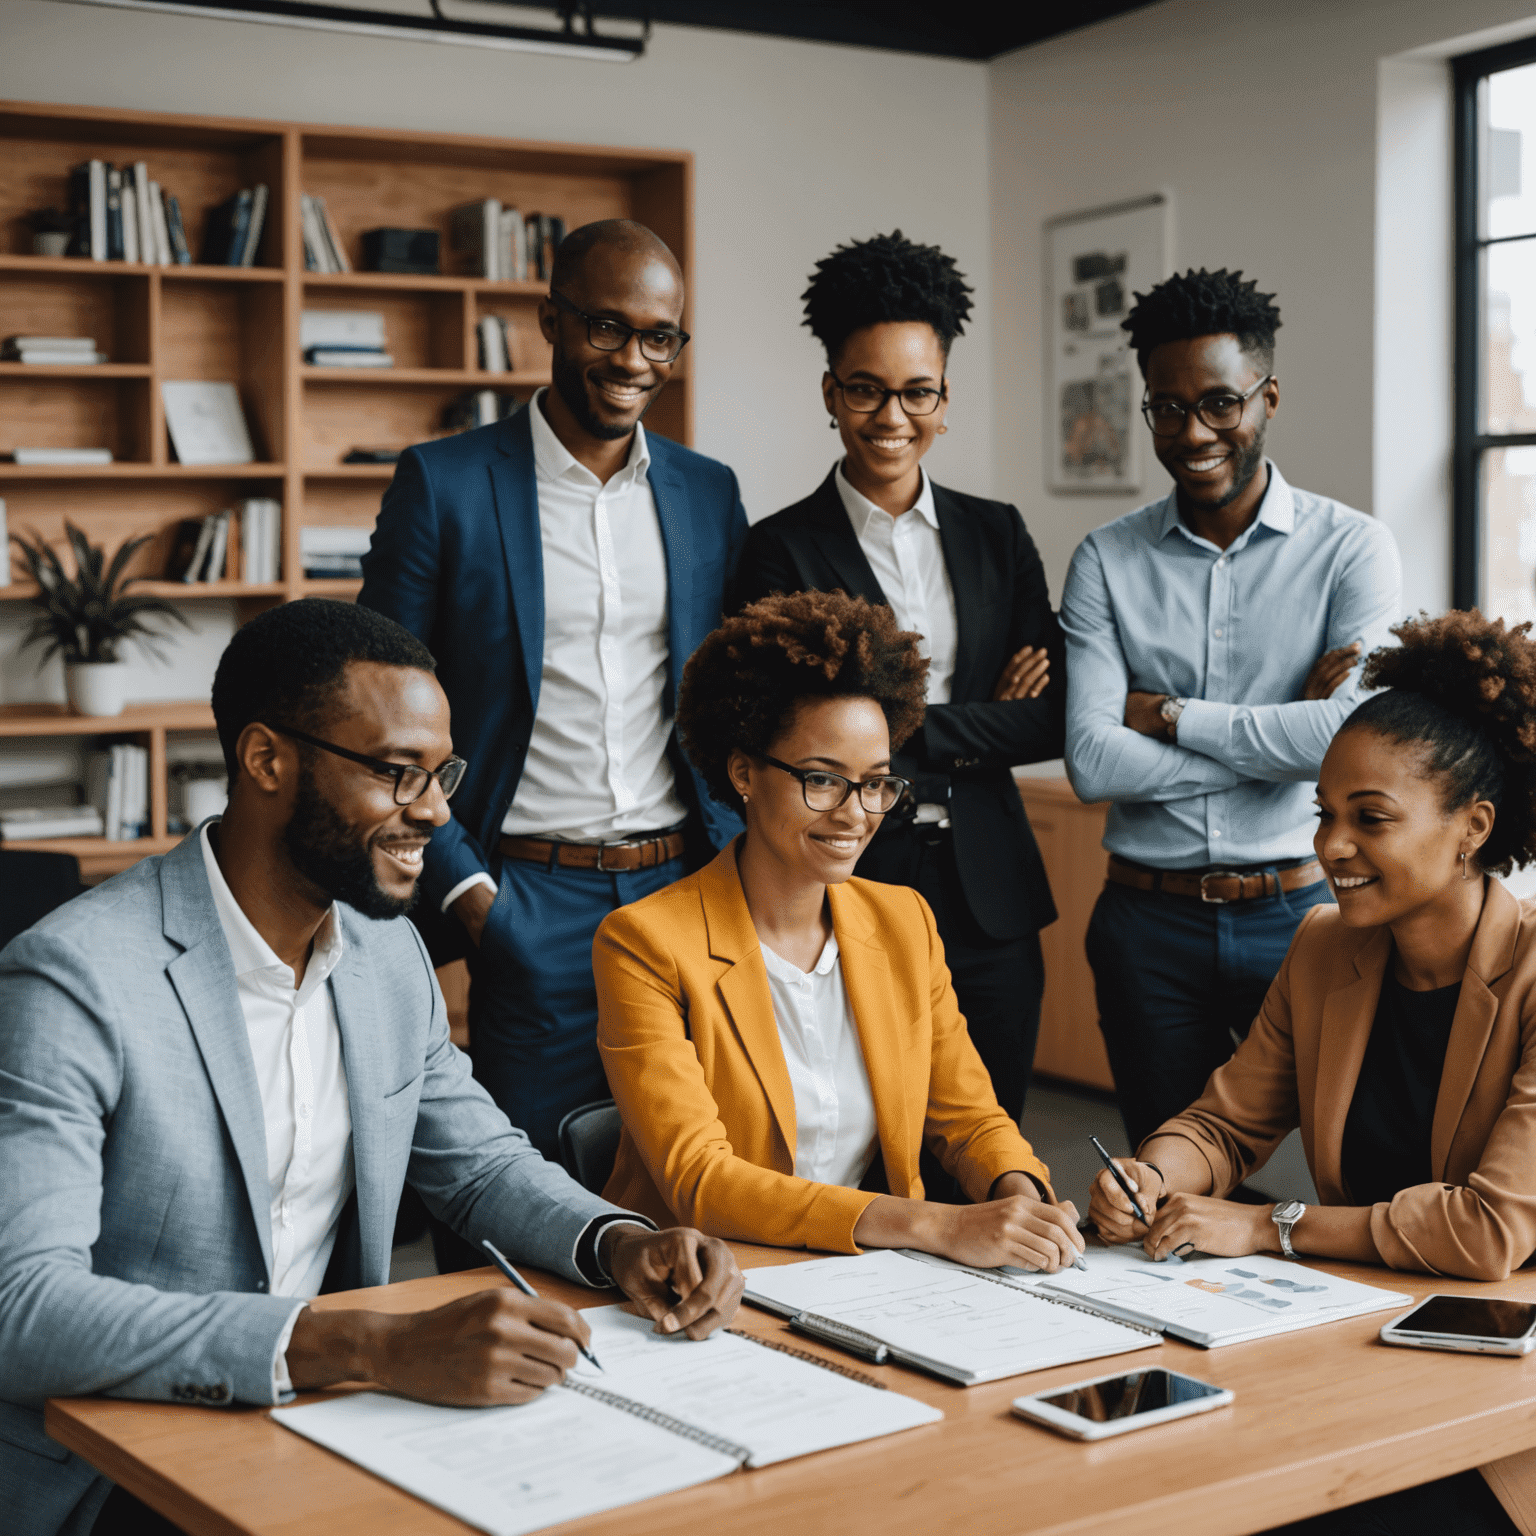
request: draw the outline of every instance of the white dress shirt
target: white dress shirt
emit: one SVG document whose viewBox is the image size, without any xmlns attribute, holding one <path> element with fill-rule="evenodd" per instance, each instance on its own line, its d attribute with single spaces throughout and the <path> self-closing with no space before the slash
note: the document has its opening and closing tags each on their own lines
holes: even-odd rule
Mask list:
<svg viewBox="0 0 1536 1536">
<path fill-rule="evenodd" d="M 272 1260 L 271 1295 L 309 1299 L 319 1293 L 336 1239 L 339 1220 L 354 1187 L 351 1119 L 341 1041 L 328 982 L 343 954 L 343 939 L 334 906 L 318 930 L 302 984 L 295 989 L 293 969 L 280 960 L 243 912 L 227 885 L 209 841 L 210 822 L 200 831 L 202 850 L 215 908 L 234 962 L 237 991 L 253 1058 L 265 1125 Z M 280 1392 L 290 1390 L 284 1357 L 292 1328 L 292 1319 L 276 1350 L 275 1379 Z"/>
<path fill-rule="evenodd" d="M 879 1149 L 873 1096 L 857 1030 L 844 984 L 836 936 L 829 937 L 813 972 L 807 975 L 764 944 L 760 944 L 780 1038 L 793 1091 L 796 1121 L 795 1175 L 819 1182 L 857 1188 Z"/>
<path fill-rule="evenodd" d="M 927 704 L 949 704 L 956 655 L 957 627 L 955 600 L 942 545 L 931 483 L 923 470 L 920 494 L 910 509 L 895 518 L 860 493 L 846 479 L 841 461 L 835 471 L 835 485 L 860 545 L 900 627 L 923 636 L 919 649 L 931 661 L 927 681 Z"/>
</svg>

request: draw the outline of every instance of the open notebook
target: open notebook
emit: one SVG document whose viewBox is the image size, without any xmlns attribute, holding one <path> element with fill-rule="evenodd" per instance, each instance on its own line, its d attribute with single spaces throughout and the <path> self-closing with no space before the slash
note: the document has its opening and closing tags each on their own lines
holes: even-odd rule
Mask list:
<svg viewBox="0 0 1536 1536">
<path fill-rule="evenodd" d="M 1264 1256 L 1152 1261 L 1138 1244 L 1106 1248 L 1090 1246 L 1085 1253 L 1086 1272 L 1068 1269 L 1049 1276 L 1018 1278 L 1015 1283 L 1067 1296 L 1104 1314 L 1157 1329 L 1205 1348 L 1267 1337 L 1411 1303 L 1410 1295 L 1342 1279 L 1303 1265 Z"/>
<path fill-rule="evenodd" d="M 718 1333 L 701 1342 L 655 1336 L 651 1323 L 611 1306 L 585 1311 L 601 1373 L 582 1361 L 563 1387 L 551 1388 L 526 1406 L 484 1409 L 440 1408 L 374 1392 L 359 1392 L 302 1407 L 272 1410 L 272 1419 L 494 1536 L 515 1536 L 708 1481 L 745 1466 L 758 1467 L 831 1447 L 867 1440 L 943 1419 L 940 1411 L 859 1377 L 735 1334 Z"/>
<path fill-rule="evenodd" d="M 898 1250 L 883 1251 L 746 1270 L 746 1300 L 793 1321 L 792 1327 L 878 1362 L 888 1358 L 965 1386 L 1147 1347 L 1162 1342 L 1148 1327 L 1120 1323 L 1034 1286 L 1017 1286 L 997 1275 Z"/>
</svg>

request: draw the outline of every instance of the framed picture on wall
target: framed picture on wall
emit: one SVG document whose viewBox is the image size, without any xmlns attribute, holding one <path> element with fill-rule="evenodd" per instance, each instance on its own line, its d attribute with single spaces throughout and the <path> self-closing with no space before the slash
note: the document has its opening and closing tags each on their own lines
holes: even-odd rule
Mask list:
<svg viewBox="0 0 1536 1536">
<path fill-rule="evenodd" d="M 1162 193 L 1051 220 L 1046 223 L 1046 334 L 1049 357 L 1047 405 L 1048 487 L 1057 492 L 1123 493 L 1141 490 L 1144 446 L 1139 417 L 1142 384 L 1127 334 L 1120 328 L 1137 291 L 1144 292 L 1168 275 L 1168 201 Z"/>
</svg>

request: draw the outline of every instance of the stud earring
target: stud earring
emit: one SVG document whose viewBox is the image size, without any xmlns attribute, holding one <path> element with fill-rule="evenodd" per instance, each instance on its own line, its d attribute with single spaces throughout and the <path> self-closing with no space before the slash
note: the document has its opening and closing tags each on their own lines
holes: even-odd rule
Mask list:
<svg viewBox="0 0 1536 1536">
<path fill-rule="evenodd" d="M 941 424 L 937 429 L 936 435 L 942 435 L 947 433 L 948 429 L 947 425 Z"/>
</svg>

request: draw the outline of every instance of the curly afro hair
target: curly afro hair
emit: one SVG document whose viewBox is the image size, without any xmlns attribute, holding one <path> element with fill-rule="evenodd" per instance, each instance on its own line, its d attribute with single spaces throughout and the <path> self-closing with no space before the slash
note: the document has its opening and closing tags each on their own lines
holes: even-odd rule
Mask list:
<svg viewBox="0 0 1536 1536">
<path fill-rule="evenodd" d="M 1475 609 L 1405 622 L 1392 630 L 1401 645 L 1378 649 L 1366 660 L 1363 685 L 1387 690 L 1368 698 L 1350 714 L 1340 731 L 1367 727 L 1399 743 L 1424 745 L 1427 772 L 1440 780 L 1447 812 L 1481 799 L 1495 806 L 1495 826 L 1479 854 L 1481 868 L 1501 875 L 1536 858 L 1536 645 L 1529 637 L 1529 622 L 1507 629 L 1502 619 L 1489 620 Z"/>
<path fill-rule="evenodd" d="M 844 245 L 819 262 L 805 294 L 805 324 L 823 346 L 832 365 L 850 335 L 866 327 L 884 322 L 919 322 L 928 324 L 938 336 L 946 359 L 952 342 L 961 333 L 972 308 L 971 292 L 955 262 L 938 247 L 918 245 L 897 231 Z"/>
<path fill-rule="evenodd" d="M 1164 343 L 1210 335 L 1236 334 L 1244 352 L 1267 372 L 1272 370 L 1276 332 L 1281 324 L 1279 308 L 1273 304 L 1274 294 L 1258 294 L 1256 281 L 1242 282 L 1242 272 L 1189 270 L 1153 287 L 1147 294 L 1133 294 L 1137 301 L 1120 328 L 1128 332 L 1144 377 L 1151 352 Z"/>
<path fill-rule="evenodd" d="M 809 591 L 774 595 L 751 604 L 708 635 L 684 667 L 675 719 L 683 747 L 715 799 L 736 809 L 742 804 L 726 769 L 735 750 L 758 756 L 767 753 L 802 701 L 833 697 L 865 697 L 879 704 L 887 720 L 893 752 L 918 729 L 924 716 L 928 662 L 918 651 L 919 635 L 899 630 L 890 608 L 836 591 Z"/>
</svg>

